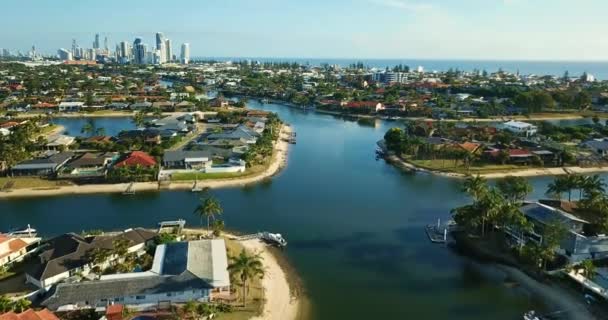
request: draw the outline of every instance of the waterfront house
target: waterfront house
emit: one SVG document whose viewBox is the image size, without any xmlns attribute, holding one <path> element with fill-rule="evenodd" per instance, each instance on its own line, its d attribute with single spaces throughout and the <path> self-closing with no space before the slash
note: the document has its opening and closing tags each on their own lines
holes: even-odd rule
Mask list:
<svg viewBox="0 0 608 320">
<path fill-rule="evenodd" d="M 71 233 L 61 235 L 47 241 L 41 245 L 42 250 L 37 260 L 28 265 L 26 272 L 26 281 L 42 289 L 46 290 L 50 289 L 53 285 L 66 279 L 78 275 L 87 275 L 94 266 L 90 262 L 90 255 L 95 248 L 113 249 L 114 241 L 120 239 L 127 240 L 129 244 L 127 251 L 131 253 L 142 254 L 151 243 L 157 234 L 143 229 L 138 228 L 134 229 L 129 229 L 117 235 L 107 236 L 103 235 L 97 236 L 85 237 Z M 106 268 L 110 262 L 123 258 L 113 255 L 99 267 Z"/>
<path fill-rule="evenodd" d="M 560 223 L 566 229 L 567 233 L 564 239 L 563 239 L 557 252 L 568 259 L 570 263 L 577 263 L 586 259 L 603 259 L 608 258 L 608 237 L 605 235 L 599 235 L 587 232 L 588 221 L 574 214 L 575 211 L 570 203 L 566 206 L 562 201 L 552 200 L 542 200 L 537 202 L 525 202 L 521 208 L 521 211 L 534 226 L 533 231 L 525 234 L 515 230 L 506 230 L 508 234 L 518 243 L 522 244 L 528 241 L 533 241 L 537 243 L 542 243 L 542 227 L 551 223 Z"/>
<path fill-rule="evenodd" d="M 83 179 L 102 178 L 106 176 L 107 170 L 110 164 L 117 160 L 119 156 L 119 154 L 115 152 L 106 152 L 104 153 L 85 153 L 73 160 L 69 162 L 62 168 L 58 174 L 58 178 L 77 179 Z"/>
<path fill-rule="evenodd" d="M 20 313 L 16 313 L 11 311 L 6 313 L 0 314 L 0 320 L 61 320 L 53 313 L 46 308 L 39 311 L 36 311 L 32 309 L 28 309 Z"/>
<path fill-rule="evenodd" d="M 61 152 L 45 157 L 22 161 L 10 168 L 10 171 L 13 176 L 48 176 L 54 174 L 75 155 L 71 152 Z"/>
<path fill-rule="evenodd" d="M 218 140 L 237 140 L 244 141 L 249 144 L 255 144 L 260 134 L 256 132 L 252 129 L 244 125 L 240 125 L 236 127 L 236 128 L 219 133 L 213 133 L 207 136 L 207 140 L 211 141 Z"/>
<path fill-rule="evenodd" d="M 29 248 L 39 242 L 41 238 L 29 237 L 17 237 L 1 234 L 0 235 L 0 268 L 7 265 L 11 263 L 22 261 L 24 257 L 25 257 L 33 251 L 27 248 Z"/>
<path fill-rule="evenodd" d="M 132 110 L 144 110 L 148 109 L 152 107 L 152 103 L 150 102 L 145 101 L 143 102 L 137 102 L 130 105 L 129 108 Z"/>
<path fill-rule="evenodd" d="M 61 102 L 58 106 L 58 110 L 61 112 L 77 112 L 81 110 L 84 106 L 84 102 Z"/>
<path fill-rule="evenodd" d="M 194 169 L 199 170 L 211 165 L 212 164 L 212 160 L 209 152 L 203 151 L 192 151 L 178 150 L 176 151 L 165 151 L 163 158 L 163 167 L 166 169 L 182 169 L 189 170 Z"/>
<path fill-rule="evenodd" d="M 113 102 L 109 104 L 108 103 L 105 107 L 108 109 L 115 110 L 124 110 L 129 108 L 129 104 L 128 103 L 120 102 Z"/>
<path fill-rule="evenodd" d="M 227 270 L 228 266 L 226 246 L 223 239 L 214 239 L 164 244 L 157 246 L 151 270 L 143 272 L 139 272 L 102 276 L 99 280 L 74 283 L 62 283 L 58 285 L 52 295 L 41 304 L 53 310 L 65 311 L 91 308 L 104 311 L 114 304 L 121 304 L 137 310 L 144 310 L 158 307 L 159 303 L 182 303 L 190 301 L 209 302 L 218 297 L 226 297 L 230 295 L 230 278 Z"/>
<path fill-rule="evenodd" d="M 599 156 L 604 157 L 608 156 L 608 139 L 604 138 L 600 139 L 594 139 L 586 141 L 581 144 L 581 146 L 589 149 Z"/>
<path fill-rule="evenodd" d="M 517 135 L 528 137 L 535 135 L 537 133 L 538 129 L 536 126 L 529 123 L 518 121 L 511 120 L 500 125 L 501 129 L 509 131 Z"/>
<path fill-rule="evenodd" d="M 69 147 L 73 145 L 76 141 L 75 137 L 70 136 L 66 135 L 58 134 L 56 135 L 52 135 L 47 138 L 47 142 L 45 146 L 46 150 L 62 151 L 65 150 L 69 149 Z"/>
<path fill-rule="evenodd" d="M 151 156 L 147 153 L 142 151 L 132 151 L 132 152 L 124 156 L 113 165 L 118 168 L 123 167 L 131 167 L 138 166 L 146 168 L 151 168 L 156 166 L 156 160 Z"/>
</svg>

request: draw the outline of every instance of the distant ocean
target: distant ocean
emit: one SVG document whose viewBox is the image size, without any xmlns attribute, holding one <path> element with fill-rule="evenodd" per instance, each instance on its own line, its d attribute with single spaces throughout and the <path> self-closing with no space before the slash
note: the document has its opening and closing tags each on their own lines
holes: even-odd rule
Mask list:
<svg viewBox="0 0 608 320">
<path fill-rule="evenodd" d="M 380 68 L 392 67 L 401 64 L 406 65 L 413 69 L 419 66 L 423 66 L 425 71 L 446 71 L 450 69 L 458 69 L 462 71 L 485 70 L 489 72 L 495 72 L 501 69 L 512 73 L 546 75 L 563 76 L 567 70 L 571 77 L 579 76 L 586 72 L 593 75 L 598 79 L 603 80 L 608 80 L 608 61 L 543 61 L 475 60 L 433 60 L 411 59 L 332 59 L 310 58 L 276 58 L 254 57 L 196 57 L 197 60 L 238 61 L 248 60 L 264 62 L 294 62 L 316 66 L 327 63 L 333 65 L 347 66 L 354 63 L 361 62 L 366 66 Z"/>
</svg>

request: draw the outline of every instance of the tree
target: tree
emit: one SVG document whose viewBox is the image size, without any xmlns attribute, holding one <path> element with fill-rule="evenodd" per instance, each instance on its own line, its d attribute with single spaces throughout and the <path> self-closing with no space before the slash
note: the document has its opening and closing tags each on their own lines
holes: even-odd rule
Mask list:
<svg viewBox="0 0 608 320">
<path fill-rule="evenodd" d="M 92 120 L 93 119 L 88 119 L 81 129 L 81 134 L 88 135 L 92 134 L 95 130 L 94 123 Z"/>
<path fill-rule="evenodd" d="M 579 184 L 579 176 L 575 175 L 566 175 L 564 176 L 559 176 L 555 178 L 553 182 L 548 185 L 547 194 L 554 196 L 560 200 L 563 193 L 568 192 L 568 201 L 571 201 L 572 190 L 577 188 Z"/>
<path fill-rule="evenodd" d="M 576 267 L 577 270 L 581 270 L 584 277 L 588 279 L 593 279 L 596 271 L 596 267 L 591 259 L 586 259 Z"/>
<path fill-rule="evenodd" d="M 195 214 L 200 217 L 201 221 L 201 226 L 205 217 L 207 220 L 207 230 L 211 232 L 210 223 L 211 219 L 215 219 L 215 215 L 221 215 L 223 211 L 220 203 L 217 199 L 212 196 L 209 196 L 205 198 L 201 198 L 199 204 L 194 211 L 194 215 Z"/>
<path fill-rule="evenodd" d="M 580 177 L 583 179 L 578 183 L 580 183 L 579 187 L 583 192 L 585 196 L 595 193 L 601 193 L 605 192 L 606 183 L 603 180 L 599 175 L 594 175 L 592 176 L 588 176 Z"/>
<path fill-rule="evenodd" d="M 117 256 L 118 257 L 124 257 L 127 255 L 129 247 L 130 247 L 130 240 L 120 238 L 122 239 L 117 239 L 112 242 L 113 249 L 112 250 L 112 254 Z"/>
<path fill-rule="evenodd" d="M 529 194 L 533 191 L 532 185 L 528 181 L 528 180 L 522 177 L 508 176 L 503 179 L 499 180 L 496 185 L 497 187 L 509 201 L 514 202 L 522 202 L 526 197 Z"/>
<path fill-rule="evenodd" d="M 12 311 L 12 300 L 8 298 L 8 297 L 4 295 L 0 295 L 0 314 Z"/>
<path fill-rule="evenodd" d="M 110 258 L 111 254 L 112 254 L 110 249 L 97 247 L 87 252 L 87 259 L 88 263 L 94 266 L 99 266 L 103 264 Z"/>
<path fill-rule="evenodd" d="M 136 126 L 136 127 L 140 128 L 144 126 L 145 122 L 145 117 L 144 112 L 138 112 L 134 114 L 132 121 Z"/>
<path fill-rule="evenodd" d="M 231 263 L 227 266 L 232 278 L 241 280 L 238 284 L 242 287 L 242 292 L 243 306 L 245 306 L 249 281 L 257 277 L 261 279 L 265 276 L 265 271 L 263 267 L 261 254 L 257 253 L 250 255 L 243 249 L 239 255 L 235 257 L 231 255 L 230 259 Z"/>
<path fill-rule="evenodd" d="M 567 231 L 564 225 L 558 221 L 553 221 L 543 226 L 541 232 L 541 236 L 542 238 L 540 248 L 540 258 L 542 259 L 542 263 L 543 269 L 546 269 L 547 262 L 552 260 L 555 258 L 556 252 L 567 233 Z"/>
<path fill-rule="evenodd" d="M 225 224 L 223 220 L 214 220 L 212 225 L 213 233 L 213 234 L 215 237 L 219 237 L 224 230 L 225 228 Z"/>
<path fill-rule="evenodd" d="M 101 127 L 97 128 L 96 127 L 95 134 L 98 136 L 103 136 L 107 133 L 106 132 L 105 128 Z"/>
<path fill-rule="evenodd" d="M 462 191 L 467 193 L 476 200 L 478 200 L 488 191 L 486 179 L 479 175 L 474 176 L 467 176 L 467 177 L 462 184 Z"/>
<path fill-rule="evenodd" d="M 30 307 L 31 303 L 31 301 L 27 299 L 23 298 L 22 298 L 12 302 L 12 311 L 16 312 L 17 313 L 21 313 L 28 309 Z"/>
<path fill-rule="evenodd" d="M 398 151 L 404 138 L 404 134 L 402 129 L 398 128 L 392 128 L 387 131 L 387 132 L 384 137 L 387 149 L 391 151 L 392 151 L 400 153 Z"/>
</svg>

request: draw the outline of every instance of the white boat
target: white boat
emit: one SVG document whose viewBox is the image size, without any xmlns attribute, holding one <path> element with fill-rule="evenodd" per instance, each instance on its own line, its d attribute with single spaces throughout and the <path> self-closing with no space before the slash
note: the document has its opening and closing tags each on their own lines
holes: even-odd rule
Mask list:
<svg viewBox="0 0 608 320">
<path fill-rule="evenodd" d="M 524 314 L 523 319 L 526 320 L 541 320 L 543 319 L 539 316 L 537 316 L 536 312 L 532 310 Z"/>
<path fill-rule="evenodd" d="M 37 233 L 37 230 L 33 228 L 28 224 L 26 228 L 22 229 L 17 229 L 9 232 L 8 235 L 14 237 L 36 237 Z"/>
<path fill-rule="evenodd" d="M 278 246 L 283 247 L 287 245 L 287 241 L 283 238 L 281 234 L 276 234 L 267 232 L 263 232 L 260 238 L 265 241 Z"/>
</svg>

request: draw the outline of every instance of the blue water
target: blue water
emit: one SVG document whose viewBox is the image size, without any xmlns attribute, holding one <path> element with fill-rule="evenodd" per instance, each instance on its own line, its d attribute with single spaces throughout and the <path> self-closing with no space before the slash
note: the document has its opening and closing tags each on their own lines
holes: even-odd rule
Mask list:
<svg viewBox="0 0 608 320">
<path fill-rule="evenodd" d="M 424 232 L 424 225 L 450 217 L 450 209 L 470 201 L 460 190 L 459 181 L 426 174 L 408 175 L 375 158 L 375 144 L 394 123 L 376 121 L 375 126 L 365 126 L 333 116 L 302 111 L 273 104 L 261 105 L 251 100 L 249 106 L 276 112 L 297 131 L 297 144 L 291 146 L 287 167 L 270 181 L 248 187 L 215 189 L 210 192 L 222 202 L 226 227 L 244 232 L 272 231 L 282 233 L 290 243 L 284 253 L 301 276 L 311 300 L 313 319 L 350 320 L 354 319 L 505 320 L 521 319 L 521 315 L 530 309 L 543 310 L 543 304 L 534 296 L 521 288 L 504 286 L 505 274 L 491 266 L 479 264 L 441 245 L 430 244 Z M 132 196 L 98 194 L 4 200 L 0 201 L 0 230 L 31 224 L 44 236 L 94 229 L 122 229 L 135 226 L 154 227 L 159 221 L 183 218 L 191 225 L 200 225 L 200 220 L 192 213 L 199 201 L 199 195 L 186 191 L 168 191 L 159 193 L 142 193 Z M 530 178 L 535 190 L 531 198 L 543 197 L 551 177 Z"/>
<path fill-rule="evenodd" d="M 347 66 L 354 63 L 362 62 L 367 66 L 379 68 L 391 67 L 401 64 L 406 65 L 413 69 L 419 66 L 423 66 L 426 71 L 446 71 L 450 69 L 458 69 L 463 71 L 484 70 L 491 72 L 495 72 L 501 69 L 512 73 L 546 75 L 563 76 L 565 71 L 569 72 L 570 76 L 579 76 L 586 72 L 592 74 L 598 79 L 604 80 L 608 79 L 608 61 L 520 61 L 514 60 L 510 61 L 504 60 L 435 60 L 413 59 L 349 59 L 295 58 L 242 57 L 202 57 L 196 59 L 202 59 L 206 60 L 213 59 L 220 61 L 237 61 L 248 60 L 264 62 L 295 62 L 303 64 L 309 64 L 315 66 L 327 63 L 333 65 Z"/>
<path fill-rule="evenodd" d="M 87 123 L 91 123 L 94 129 L 101 128 L 105 129 L 105 135 L 111 136 L 115 136 L 123 130 L 131 130 L 136 128 L 135 124 L 132 121 L 132 117 L 107 117 L 85 118 L 75 118 L 71 117 L 69 118 L 55 118 L 51 121 L 55 124 L 61 125 L 65 127 L 64 134 L 75 136 L 83 136 L 81 130 Z M 88 136 L 95 135 L 94 133 L 90 134 L 87 134 Z"/>
</svg>

